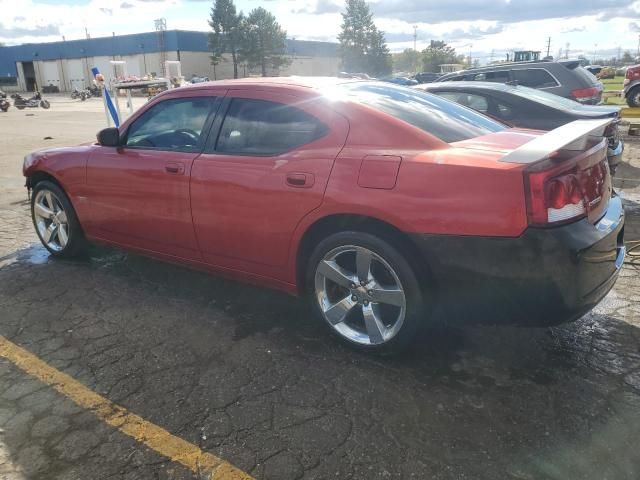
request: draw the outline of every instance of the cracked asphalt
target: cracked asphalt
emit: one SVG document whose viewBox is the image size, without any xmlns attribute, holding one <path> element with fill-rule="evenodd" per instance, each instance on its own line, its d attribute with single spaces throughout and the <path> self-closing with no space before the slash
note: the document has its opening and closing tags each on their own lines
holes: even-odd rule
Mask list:
<svg viewBox="0 0 640 480">
<path fill-rule="evenodd" d="M 357 354 L 337 343 L 313 317 L 303 302 L 280 293 L 253 287 L 115 250 L 94 247 L 90 259 L 79 261 L 52 260 L 38 243 L 30 221 L 20 170 L 23 154 L 39 147 L 77 143 L 92 137 L 104 123 L 99 100 L 76 104 L 54 96 L 50 111 L 19 112 L 13 109 L 0 117 L 0 334 L 115 403 L 261 479 L 639 479 L 640 468 L 640 262 L 628 260 L 614 289 L 594 311 L 573 324 L 538 329 L 510 327 L 442 328 L 423 340 L 420 348 L 406 356 L 384 360 Z M 0 360 L 0 479 L 197 479 L 197 475 L 128 437 L 5 360 Z M 640 142 L 630 140 L 614 184 L 624 195 L 627 212 L 626 240 L 640 240 Z"/>
</svg>

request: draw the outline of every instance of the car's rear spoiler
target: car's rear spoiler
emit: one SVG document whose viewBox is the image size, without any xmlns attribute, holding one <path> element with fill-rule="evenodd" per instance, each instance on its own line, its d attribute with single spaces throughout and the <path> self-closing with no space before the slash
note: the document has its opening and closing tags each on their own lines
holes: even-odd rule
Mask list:
<svg viewBox="0 0 640 480">
<path fill-rule="evenodd" d="M 501 162 L 527 164 L 543 160 L 559 150 L 582 150 L 586 149 L 589 138 L 598 137 L 603 137 L 607 126 L 616 119 L 613 118 L 604 118 L 606 119 L 586 120 L 577 120 L 562 126 L 542 135 L 527 143 L 520 146 L 500 159 Z"/>
</svg>

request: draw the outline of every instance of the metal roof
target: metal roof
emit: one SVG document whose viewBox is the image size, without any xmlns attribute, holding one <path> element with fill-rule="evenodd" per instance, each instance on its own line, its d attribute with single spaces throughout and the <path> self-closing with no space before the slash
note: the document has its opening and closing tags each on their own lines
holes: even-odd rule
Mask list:
<svg viewBox="0 0 640 480">
<path fill-rule="evenodd" d="M 0 47 L 0 76 L 16 76 L 16 62 L 40 60 L 51 60 L 103 56 L 131 55 L 143 53 L 159 52 L 158 32 L 148 32 L 135 34 L 45 43 L 34 43 L 12 46 Z M 209 51 L 208 41 L 209 33 L 197 31 L 167 30 L 164 34 L 164 51 L 188 51 L 205 52 Z M 287 53 L 291 55 L 323 57 L 333 57 L 338 56 L 338 44 L 327 42 L 309 41 L 286 39 L 286 45 Z"/>
</svg>

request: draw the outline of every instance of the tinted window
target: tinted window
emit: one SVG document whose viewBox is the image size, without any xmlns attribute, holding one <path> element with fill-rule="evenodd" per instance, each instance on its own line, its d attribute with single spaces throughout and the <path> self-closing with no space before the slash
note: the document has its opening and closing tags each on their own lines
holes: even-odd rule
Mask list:
<svg viewBox="0 0 640 480">
<path fill-rule="evenodd" d="M 440 97 L 414 89 L 398 86 L 375 83 L 356 82 L 343 84 L 339 86 L 350 98 L 358 102 L 381 111 L 427 132 L 446 142 L 456 142 L 498 131 L 503 130 L 505 126 L 481 114 Z"/>
<path fill-rule="evenodd" d="M 514 70 L 514 76 L 518 83 L 518 85 L 534 88 L 546 88 L 558 86 L 558 84 L 550 73 L 544 69 L 538 68 L 536 69 L 528 69 Z"/>
<path fill-rule="evenodd" d="M 151 149 L 187 151 L 193 151 L 197 149 L 201 134 L 213 101 L 212 97 L 200 97 L 196 98 L 190 98 L 167 100 L 157 104 L 147 111 L 130 126 L 127 133 L 126 145 L 130 147 Z"/>
<path fill-rule="evenodd" d="M 590 72 L 581 66 L 577 66 L 573 71 L 579 79 L 589 86 L 596 85 L 599 83 L 596 77 Z"/>
<path fill-rule="evenodd" d="M 263 100 L 234 98 L 232 101 L 223 123 L 216 148 L 217 152 L 251 155 L 275 155 L 305 144 L 322 137 L 328 131 L 327 127 L 314 117 L 307 113 L 297 108 L 282 104 Z"/>
<path fill-rule="evenodd" d="M 484 81 L 500 83 L 508 83 L 511 79 L 508 71 L 494 71 L 492 72 L 487 72 L 476 74 L 473 80 L 478 81 Z"/>
</svg>

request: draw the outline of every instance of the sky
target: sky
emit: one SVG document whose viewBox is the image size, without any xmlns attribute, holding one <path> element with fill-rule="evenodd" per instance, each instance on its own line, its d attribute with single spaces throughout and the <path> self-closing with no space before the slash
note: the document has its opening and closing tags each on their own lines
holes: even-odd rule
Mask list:
<svg viewBox="0 0 640 480">
<path fill-rule="evenodd" d="M 551 37 L 550 54 L 557 56 L 561 48 L 563 58 L 568 44 L 570 57 L 584 55 L 588 58 L 609 58 L 627 50 L 635 56 L 640 44 L 640 1 L 623 0 L 370 0 L 370 5 L 377 27 L 384 31 L 389 48 L 394 52 L 413 47 L 414 26 L 417 34 L 417 49 L 423 49 L 431 39 L 447 41 L 460 52 L 484 62 L 505 58 L 506 52 L 522 49 L 547 51 L 547 40 Z M 154 27 L 153 19 L 166 17 L 168 29 L 209 31 L 207 21 L 214 0 L 0 0 L 0 42 L 6 45 L 85 38 L 85 28 L 92 37 L 152 31 Z M 272 12 L 292 39 L 335 41 L 340 29 L 344 0 L 236 0 L 236 7 L 246 13 L 259 5 Z"/>
</svg>

